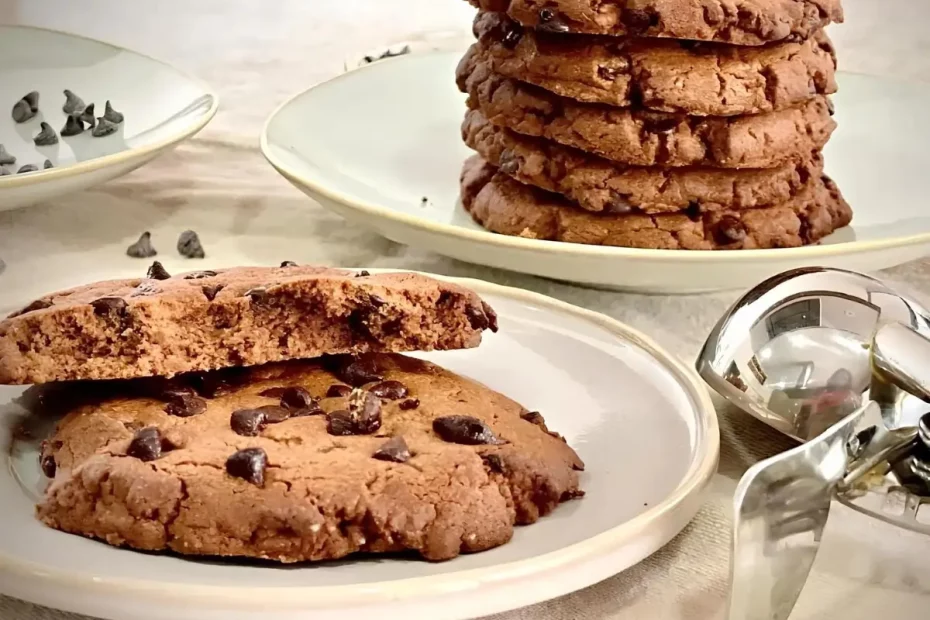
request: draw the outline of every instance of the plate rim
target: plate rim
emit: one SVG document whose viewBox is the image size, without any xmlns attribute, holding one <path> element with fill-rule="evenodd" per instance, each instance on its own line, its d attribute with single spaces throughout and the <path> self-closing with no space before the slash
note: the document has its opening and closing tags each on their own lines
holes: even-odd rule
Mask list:
<svg viewBox="0 0 930 620">
<path fill-rule="evenodd" d="M 662 262 L 721 263 L 765 263 L 775 259 L 784 260 L 816 260 L 930 243 L 930 232 L 870 240 L 811 245 L 802 247 L 742 250 L 671 250 L 589 245 L 547 240 L 530 239 L 465 228 L 457 225 L 433 221 L 416 215 L 400 212 L 380 204 L 356 198 L 342 191 L 338 187 L 311 179 L 279 159 L 272 153 L 268 130 L 283 110 L 300 98 L 345 79 L 352 79 L 385 66 L 394 66 L 409 61 L 414 57 L 451 55 L 458 52 L 446 51 L 429 51 L 390 58 L 390 63 L 376 62 L 340 74 L 311 86 L 288 97 L 265 119 L 260 136 L 260 148 L 264 157 L 284 178 L 303 191 L 310 190 L 364 216 L 386 219 L 395 224 L 443 237 L 509 250 L 542 252 L 567 257 L 622 259 L 637 259 Z M 875 79 L 883 79 L 873 75 L 840 71 L 839 74 L 862 75 Z M 293 149 L 281 148 L 296 153 Z M 334 211 L 323 203 L 327 210 Z"/>
<path fill-rule="evenodd" d="M 260 609 L 269 613 L 327 608 L 337 605 L 367 605 L 409 602 L 425 596 L 460 595 L 489 587 L 515 585 L 526 577 L 562 571 L 603 558 L 635 541 L 648 527 L 703 494 L 716 472 L 720 454 L 720 429 L 717 414 L 708 389 L 695 370 L 666 351 L 647 335 L 609 316 L 532 291 L 471 278 L 459 278 L 411 271 L 471 288 L 480 295 L 491 294 L 569 314 L 607 329 L 619 339 L 631 343 L 666 369 L 692 400 L 698 440 L 693 461 L 677 486 L 667 497 L 631 519 L 605 531 L 557 550 L 528 558 L 486 567 L 396 580 L 334 586 L 272 586 L 238 587 L 216 584 L 204 585 L 174 584 L 167 590 L 162 582 L 123 578 L 101 578 L 56 568 L 49 568 L 0 553 L 0 574 L 10 573 L 42 584 L 67 588 L 81 588 L 86 593 L 153 594 L 176 601 L 209 604 L 214 601 L 246 611 Z M 399 270 L 369 268 L 373 273 Z M 694 518 L 692 513 L 676 534 Z"/>
<path fill-rule="evenodd" d="M 189 126 L 178 132 L 156 142 L 83 161 L 59 168 L 43 169 L 40 174 L 18 175 L 14 174 L 0 178 L 0 190 L 23 187 L 47 181 L 65 178 L 110 167 L 114 165 L 129 163 L 164 150 L 183 141 L 201 131 L 215 116 L 219 107 L 219 96 L 210 85 L 196 76 L 169 63 L 144 53 L 88 36 L 56 29 L 22 24 L 0 24 L 0 29 L 16 29 L 41 31 L 65 37 L 84 40 L 116 50 L 144 58 L 171 70 L 200 87 L 206 96 L 211 97 L 211 106 L 205 113 Z"/>
</svg>

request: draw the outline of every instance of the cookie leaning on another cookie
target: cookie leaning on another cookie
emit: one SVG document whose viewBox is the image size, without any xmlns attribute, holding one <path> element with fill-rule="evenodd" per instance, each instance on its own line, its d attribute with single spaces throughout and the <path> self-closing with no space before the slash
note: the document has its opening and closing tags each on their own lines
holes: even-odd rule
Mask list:
<svg viewBox="0 0 930 620">
<path fill-rule="evenodd" d="M 553 142 L 521 135 L 490 123 L 479 110 L 469 110 L 461 127 L 464 141 L 489 163 L 518 181 L 563 195 L 587 211 L 621 214 L 637 211 L 652 214 L 675 212 L 687 210 L 699 212 L 756 208 L 771 206 L 788 201 L 806 190 L 811 179 L 819 179 L 824 168 L 820 152 L 770 169 L 727 169 L 703 167 L 657 168 L 627 166 Z"/>
<path fill-rule="evenodd" d="M 851 211 L 833 183 L 827 177 L 787 203 L 774 207 L 736 211 L 715 211 L 702 214 L 624 215 L 593 214 L 579 209 L 560 196 L 529 187 L 511 179 L 476 156 L 465 162 L 461 182 L 462 204 L 476 221 L 489 231 L 510 236 L 574 243 L 654 249 L 709 250 L 737 250 L 794 247 L 813 243 L 850 222 Z"/>
<path fill-rule="evenodd" d="M 832 44 L 824 32 L 818 32 L 808 40 L 755 48 L 720 44 L 650 39 L 618 39 L 600 36 L 558 35 L 526 29 L 499 13 L 479 13 L 473 25 L 479 41 L 475 53 L 501 75 L 535 85 L 565 97 L 585 102 L 689 114 L 727 116 L 768 112 L 797 105 L 815 96 L 836 93 L 835 69 L 836 63 Z"/>
<path fill-rule="evenodd" d="M 478 346 L 483 329 L 497 330 L 495 312 L 474 293 L 462 287 L 417 274 L 405 273 L 368 274 L 334 269 L 287 264 L 279 268 L 238 268 L 194 272 L 171 277 L 154 269 L 150 278 L 101 282 L 44 296 L 0 323 L 0 383 L 19 384 L 82 379 L 109 379 L 154 376 L 319 356 L 324 353 L 457 349 Z"/>
<path fill-rule="evenodd" d="M 287 562 L 335 559 L 354 553 L 379 553 L 412 550 L 429 559 L 438 561 L 500 545 L 511 539 L 514 524 L 532 523 L 564 501 L 581 495 L 577 472 L 584 467 L 578 456 L 560 437 L 548 431 L 541 417 L 498 393 L 427 362 L 398 355 L 376 354 L 279 363 L 236 371 L 221 371 L 167 381 L 140 380 L 114 386 L 123 391 L 67 414 L 43 449 L 43 469 L 54 479 L 37 514 L 49 526 L 141 550 L 171 550 L 182 554 L 255 557 Z M 204 391 L 205 384 L 224 389 Z"/>
</svg>

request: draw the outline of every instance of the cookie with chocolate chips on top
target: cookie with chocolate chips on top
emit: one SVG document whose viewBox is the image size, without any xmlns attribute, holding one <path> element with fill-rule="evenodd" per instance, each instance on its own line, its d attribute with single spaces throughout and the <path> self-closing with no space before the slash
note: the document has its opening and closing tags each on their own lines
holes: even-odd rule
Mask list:
<svg viewBox="0 0 930 620">
<path fill-rule="evenodd" d="M 396 354 L 371 354 L 360 356 L 341 355 L 158 379 L 109 382 L 66 415 L 43 446 L 40 461 L 50 483 L 37 515 L 53 528 L 136 549 L 194 555 L 255 557 L 282 562 L 318 561 L 358 554 L 412 551 L 429 560 L 443 560 L 507 543 L 515 525 L 532 523 L 564 502 L 581 496 L 578 472 L 584 468 L 579 456 L 544 423 L 542 416 L 486 387 L 427 362 Z M 197 404 L 180 412 L 170 405 L 185 400 Z"/>
</svg>

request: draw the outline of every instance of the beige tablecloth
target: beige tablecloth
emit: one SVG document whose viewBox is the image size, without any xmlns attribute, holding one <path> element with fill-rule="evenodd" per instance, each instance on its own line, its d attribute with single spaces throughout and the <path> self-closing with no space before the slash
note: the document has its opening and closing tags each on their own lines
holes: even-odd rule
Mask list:
<svg viewBox="0 0 930 620">
<path fill-rule="evenodd" d="M 0 281 L 0 297 L 28 298 L 50 285 L 47 279 L 36 283 L 35 273 L 59 273 L 71 279 L 101 259 L 92 250 L 112 243 L 123 248 L 143 230 L 222 229 L 212 241 L 260 263 L 279 260 L 282 246 L 288 248 L 287 259 L 347 266 L 400 267 L 475 277 L 532 289 L 616 317 L 655 337 L 660 343 L 689 362 L 695 357 L 704 336 L 736 295 L 725 294 L 696 297 L 653 297 L 595 291 L 462 263 L 399 245 L 348 225 L 314 205 L 285 182 L 262 160 L 256 141 L 264 118 L 289 94 L 340 72 L 346 55 L 427 30 L 467 29 L 472 12 L 463 0 L 277 0 L 273 2 L 231 2 L 227 0 L 163 0 L 154 4 L 113 0 L 0 0 L 0 22 L 48 26 L 107 40 L 159 57 L 190 71 L 212 84 L 220 93 L 221 109 L 215 121 L 192 142 L 123 179 L 91 191 L 37 207 L 0 214 L 0 253 L 9 264 Z M 721 619 L 725 608 L 731 492 L 747 465 L 789 446 L 768 428 L 743 415 L 722 410 L 722 461 L 702 512 L 676 540 L 644 563 L 600 584 L 555 601 L 497 616 L 497 620 L 684 619 Z M 875 523 L 836 505 L 813 575 L 793 619 L 864 619 L 892 613 L 897 620 L 930 618 L 930 540 Z M 930 4 L 924 0 L 846 0 L 848 24 L 831 29 L 845 69 L 918 78 L 930 74 L 930 41 L 925 33 Z M 0 620 L 76 620 L 75 616 L 0 597 Z M 892 270 L 888 275 L 930 294 L 930 262 L 924 261 Z"/>
</svg>

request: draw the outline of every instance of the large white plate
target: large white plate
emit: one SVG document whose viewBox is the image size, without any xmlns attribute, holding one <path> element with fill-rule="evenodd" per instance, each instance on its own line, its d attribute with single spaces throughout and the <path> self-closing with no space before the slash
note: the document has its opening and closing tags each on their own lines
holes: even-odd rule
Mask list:
<svg viewBox="0 0 930 620">
<path fill-rule="evenodd" d="M 819 246 L 773 250 L 698 252 L 601 247 L 517 238 L 488 233 L 472 222 L 458 203 L 458 180 L 462 161 L 471 153 L 461 141 L 459 127 L 465 110 L 464 97 L 454 85 L 454 70 L 461 52 L 410 54 L 380 62 L 343 75 L 294 97 L 270 116 L 261 138 L 264 155 L 287 179 L 323 205 L 354 222 L 369 226 L 390 239 L 468 261 L 547 277 L 600 286 L 669 293 L 748 287 L 778 272 L 805 265 L 821 265 L 871 271 L 915 259 L 930 252 L 930 218 L 926 206 L 926 143 L 930 141 L 930 117 L 924 113 L 930 87 L 852 74 L 840 74 L 840 92 L 834 97 L 839 128 L 826 150 L 827 171 L 836 180 L 855 211 L 854 225 L 831 236 Z"/>
<path fill-rule="evenodd" d="M 0 142 L 18 161 L 6 169 L 14 173 L 24 164 L 36 164 L 41 172 L 0 176 L 0 211 L 24 206 L 87 188 L 120 176 L 140 166 L 203 128 L 216 113 L 218 97 L 204 84 L 159 61 L 109 44 L 68 34 L 30 27 L 0 26 Z M 109 99 L 126 118 L 117 132 L 106 137 L 93 138 L 88 131 L 73 137 L 59 137 L 59 144 L 48 147 L 36 147 L 32 139 L 39 131 L 40 121 L 47 121 L 58 134 L 67 120 L 62 108 L 65 88 L 75 91 L 86 103 L 95 103 L 96 116 L 103 116 L 105 101 Z M 39 115 L 23 124 L 15 124 L 10 113 L 17 100 L 34 89 L 40 93 Z M 55 167 L 42 171 L 43 162 L 49 158 Z"/>
<path fill-rule="evenodd" d="M 581 480 L 587 497 L 565 504 L 533 526 L 518 529 L 513 540 L 500 548 L 438 564 L 406 559 L 353 560 L 295 567 L 195 560 L 123 550 L 46 528 L 34 519 L 33 505 L 44 483 L 37 464 L 37 440 L 12 440 L 11 431 L 24 411 L 16 400 L 22 388 L 0 387 L 0 439 L 6 447 L 0 472 L 0 592 L 42 604 L 113 619 L 160 620 L 343 620 L 365 611 L 382 620 L 425 618 L 432 620 L 467 618 L 518 607 L 572 592 L 628 568 L 663 546 L 689 522 L 701 504 L 701 494 L 716 469 L 719 449 L 718 423 L 707 392 L 697 375 L 672 359 L 647 338 L 609 318 L 536 294 L 477 281 L 461 280 L 486 298 L 500 312 L 500 332 L 489 336 L 479 349 L 431 354 L 423 356 L 503 392 L 544 414 L 550 426 L 562 433 L 587 463 Z"/>
</svg>

